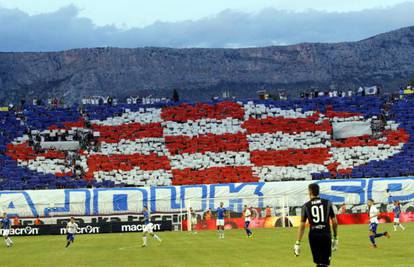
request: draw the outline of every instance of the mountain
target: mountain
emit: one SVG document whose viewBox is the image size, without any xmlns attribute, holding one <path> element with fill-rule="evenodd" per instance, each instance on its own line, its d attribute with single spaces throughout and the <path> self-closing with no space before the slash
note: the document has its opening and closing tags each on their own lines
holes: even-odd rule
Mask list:
<svg viewBox="0 0 414 267">
<path fill-rule="evenodd" d="M 110 95 L 120 97 L 131 95 L 144 95 L 148 94 L 170 96 L 173 88 L 177 88 L 182 98 L 193 99 L 207 99 L 225 89 L 230 91 L 233 95 L 241 97 L 250 97 L 255 95 L 256 90 L 266 88 L 270 90 L 283 88 L 290 93 L 313 87 L 324 89 L 330 86 L 341 88 L 355 88 L 361 85 L 382 84 L 385 90 L 396 90 L 408 80 L 414 78 L 414 27 L 407 27 L 355 42 L 333 43 L 305 43 L 294 45 L 236 49 L 216 49 L 194 48 L 183 49 L 161 48 L 137 48 L 133 49 L 105 48 L 78 49 L 59 52 L 19 53 L 8 52 L 0 53 L 0 98 L 2 102 L 14 101 L 24 98 L 62 96 L 66 102 L 79 101 L 83 96 L 98 95 Z"/>
</svg>

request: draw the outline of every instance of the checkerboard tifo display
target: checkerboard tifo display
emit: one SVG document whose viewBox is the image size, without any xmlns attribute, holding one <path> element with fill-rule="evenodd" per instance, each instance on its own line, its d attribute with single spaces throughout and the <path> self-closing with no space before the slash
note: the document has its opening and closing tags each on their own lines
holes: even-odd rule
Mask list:
<svg viewBox="0 0 414 267">
<path fill-rule="evenodd" d="M 116 184 L 139 186 L 201 184 L 312 179 L 312 173 L 351 173 L 352 169 L 372 161 L 383 161 L 399 153 L 409 137 L 406 131 L 393 121 L 387 121 L 379 139 L 374 139 L 370 136 L 351 137 L 341 140 L 334 140 L 332 136 L 332 123 L 344 121 L 366 121 L 370 119 L 356 113 L 327 111 L 323 113 L 316 111 L 288 110 L 263 104 L 252 103 L 221 102 L 216 104 L 179 105 L 160 108 L 141 108 L 136 111 L 126 110 L 121 114 L 100 120 L 91 120 L 88 130 L 94 133 L 99 143 L 96 150 L 80 151 L 79 163 L 84 171 L 83 178 L 87 180 L 112 181 Z M 28 145 L 27 138 L 23 136 L 16 139 L 8 145 L 6 155 L 17 161 L 20 166 L 42 173 L 51 173 L 57 176 L 73 176 L 71 168 L 66 164 L 64 152 L 56 150 L 37 152 Z M 66 123 L 65 129 L 85 128 L 85 121 L 74 123 Z M 47 131 L 51 132 L 62 130 L 51 127 Z"/>
</svg>

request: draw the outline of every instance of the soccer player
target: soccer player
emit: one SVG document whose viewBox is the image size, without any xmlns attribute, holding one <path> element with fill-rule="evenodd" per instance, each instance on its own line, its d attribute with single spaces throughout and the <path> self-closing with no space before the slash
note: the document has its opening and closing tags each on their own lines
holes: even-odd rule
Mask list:
<svg viewBox="0 0 414 267">
<path fill-rule="evenodd" d="M 11 220 L 8 218 L 7 213 L 4 212 L 3 215 L 3 217 L 0 222 L 1 222 L 2 226 L 2 235 L 5 239 L 5 244 L 6 242 L 7 247 L 11 247 L 13 244 L 13 243 L 10 237 L 9 237 L 11 225 Z"/>
<path fill-rule="evenodd" d="M 376 241 L 375 243 L 375 238 L 379 238 L 380 237 L 385 236 L 390 239 L 390 234 L 386 231 L 382 233 L 377 233 L 378 219 L 378 214 L 379 214 L 378 210 L 374 205 L 374 200 L 369 198 L 368 203 L 368 212 L 370 221 L 369 230 L 369 238 L 372 244 L 373 248 L 377 248 Z"/>
<path fill-rule="evenodd" d="M 146 247 L 147 245 L 147 234 L 149 234 L 155 239 L 160 242 L 162 242 L 162 241 L 153 231 L 153 223 L 151 222 L 149 213 L 147 207 L 144 207 L 143 216 L 144 214 L 144 221 L 143 234 L 143 238 L 142 236 L 143 242 L 142 247 Z"/>
<path fill-rule="evenodd" d="M 309 242 L 311 250 L 313 256 L 313 260 L 317 267 L 324 267 L 330 265 L 331 256 L 331 252 L 336 250 L 338 245 L 337 233 L 338 229 L 338 225 L 336 217 L 333 210 L 332 204 L 330 201 L 319 198 L 319 186 L 316 184 L 309 184 L 308 189 L 310 200 L 303 205 L 301 215 L 301 222 L 297 234 L 297 240 L 294 246 L 294 252 L 295 256 L 300 256 L 300 243 L 304 234 L 306 220 L 308 221 L 310 226 L 309 237 Z M 333 240 L 331 238 L 330 219 L 332 220 Z"/>
<path fill-rule="evenodd" d="M 252 214 L 250 209 L 249 209 L 246 204 L 244 207 L 244 215 L 245 223 L 244 228 L 248 237 L 251 237 L 253 234 L 249 227 L 251 220 L 251 218 Z"/>
<path fill-rule="evenodd" d="M 191 227 L 191 233 L 193 234 L 197 234 L 197 231 L 195 230 L 197 223 L 197 216 L 193 209 L 190 206 L 190 213 L 191 219 L 190 217 Z"/>
<path fill-rule="evenodd" d="M 394 201 L 394 207 L 393 211 L 394 215 L 394 231 L 398 231 L 397 230 L 398 225 L 404 232 L 405 228 L 401 223 L 400 225 L 400 219 L 401 209 L 400 202 L 398 201 Z"/>
<path fill-rule="evenodd" d="M 219 235 L 219 238 L 224 238 L 224 218 L 226 210 L 224 207 L 224 203 L 222 201 L 220 204 L 220 208 L 219 206 L 216 211 L 217 213 L 217 217 L 216 224 Z"/>
<path fill-rule="evenodd" d="M 79 228 L 77 223 L 75 221 L 74 217 L 71 217 L 69 222 L 68 222 L 66 226 L 67 236 L 67 241 L 66 248 L 68 248 L 70 244 L 74 242 L 74 237 L 76 233 Z"/>
</svg>

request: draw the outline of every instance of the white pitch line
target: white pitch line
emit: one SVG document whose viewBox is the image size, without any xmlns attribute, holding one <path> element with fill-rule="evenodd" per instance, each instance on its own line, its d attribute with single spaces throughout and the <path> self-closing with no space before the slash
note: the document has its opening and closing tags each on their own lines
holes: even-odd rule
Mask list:
<svg viewBox="0 0 414 267">
<path fill-rule="evenodd" d="M 135 246 L 123 247 L 119 248 L 119 250 L 125 250 L 135 248 L 141 246 L 139 245 L 133 245 Z"/>
</svg>

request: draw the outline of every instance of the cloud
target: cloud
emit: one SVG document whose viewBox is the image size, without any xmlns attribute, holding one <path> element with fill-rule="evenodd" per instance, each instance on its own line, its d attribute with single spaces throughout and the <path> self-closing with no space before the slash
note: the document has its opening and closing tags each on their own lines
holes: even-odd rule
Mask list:
<svg viewBox="0 0 414 267">
<path fill-rule="evenodd" d="M 55 51 L 76 48 L 109 46 L 118 47 L 137 47 L 150 46 L 173 47 L 244 47 L 278 45 L 291 44 L 303 42 L 328 42 L 351 41 L 359 40 L 373 35 L 402 27 L 414 25 L 414 17 L 411 13 L 414 9 L 414 2 L 408 2 L 389 7 L 370 9 L 343 13 L 311 10 L 296 12 L 269 8 L 253 14 L 231 10 L 225 10 L 215 15 L 197 20 L 192 20 L 176 22 L 163 22 L 159 21 L 142 28 L 121 29 L 113 25 L 103 26 L 96 26 L 92 20 L 79 16 L 79 9 L 72 5 L 62 8 L 55 12 L 36 15 L 31 16 L 17 9 L 0 8 L 0 51 Z"/>
</svg>

